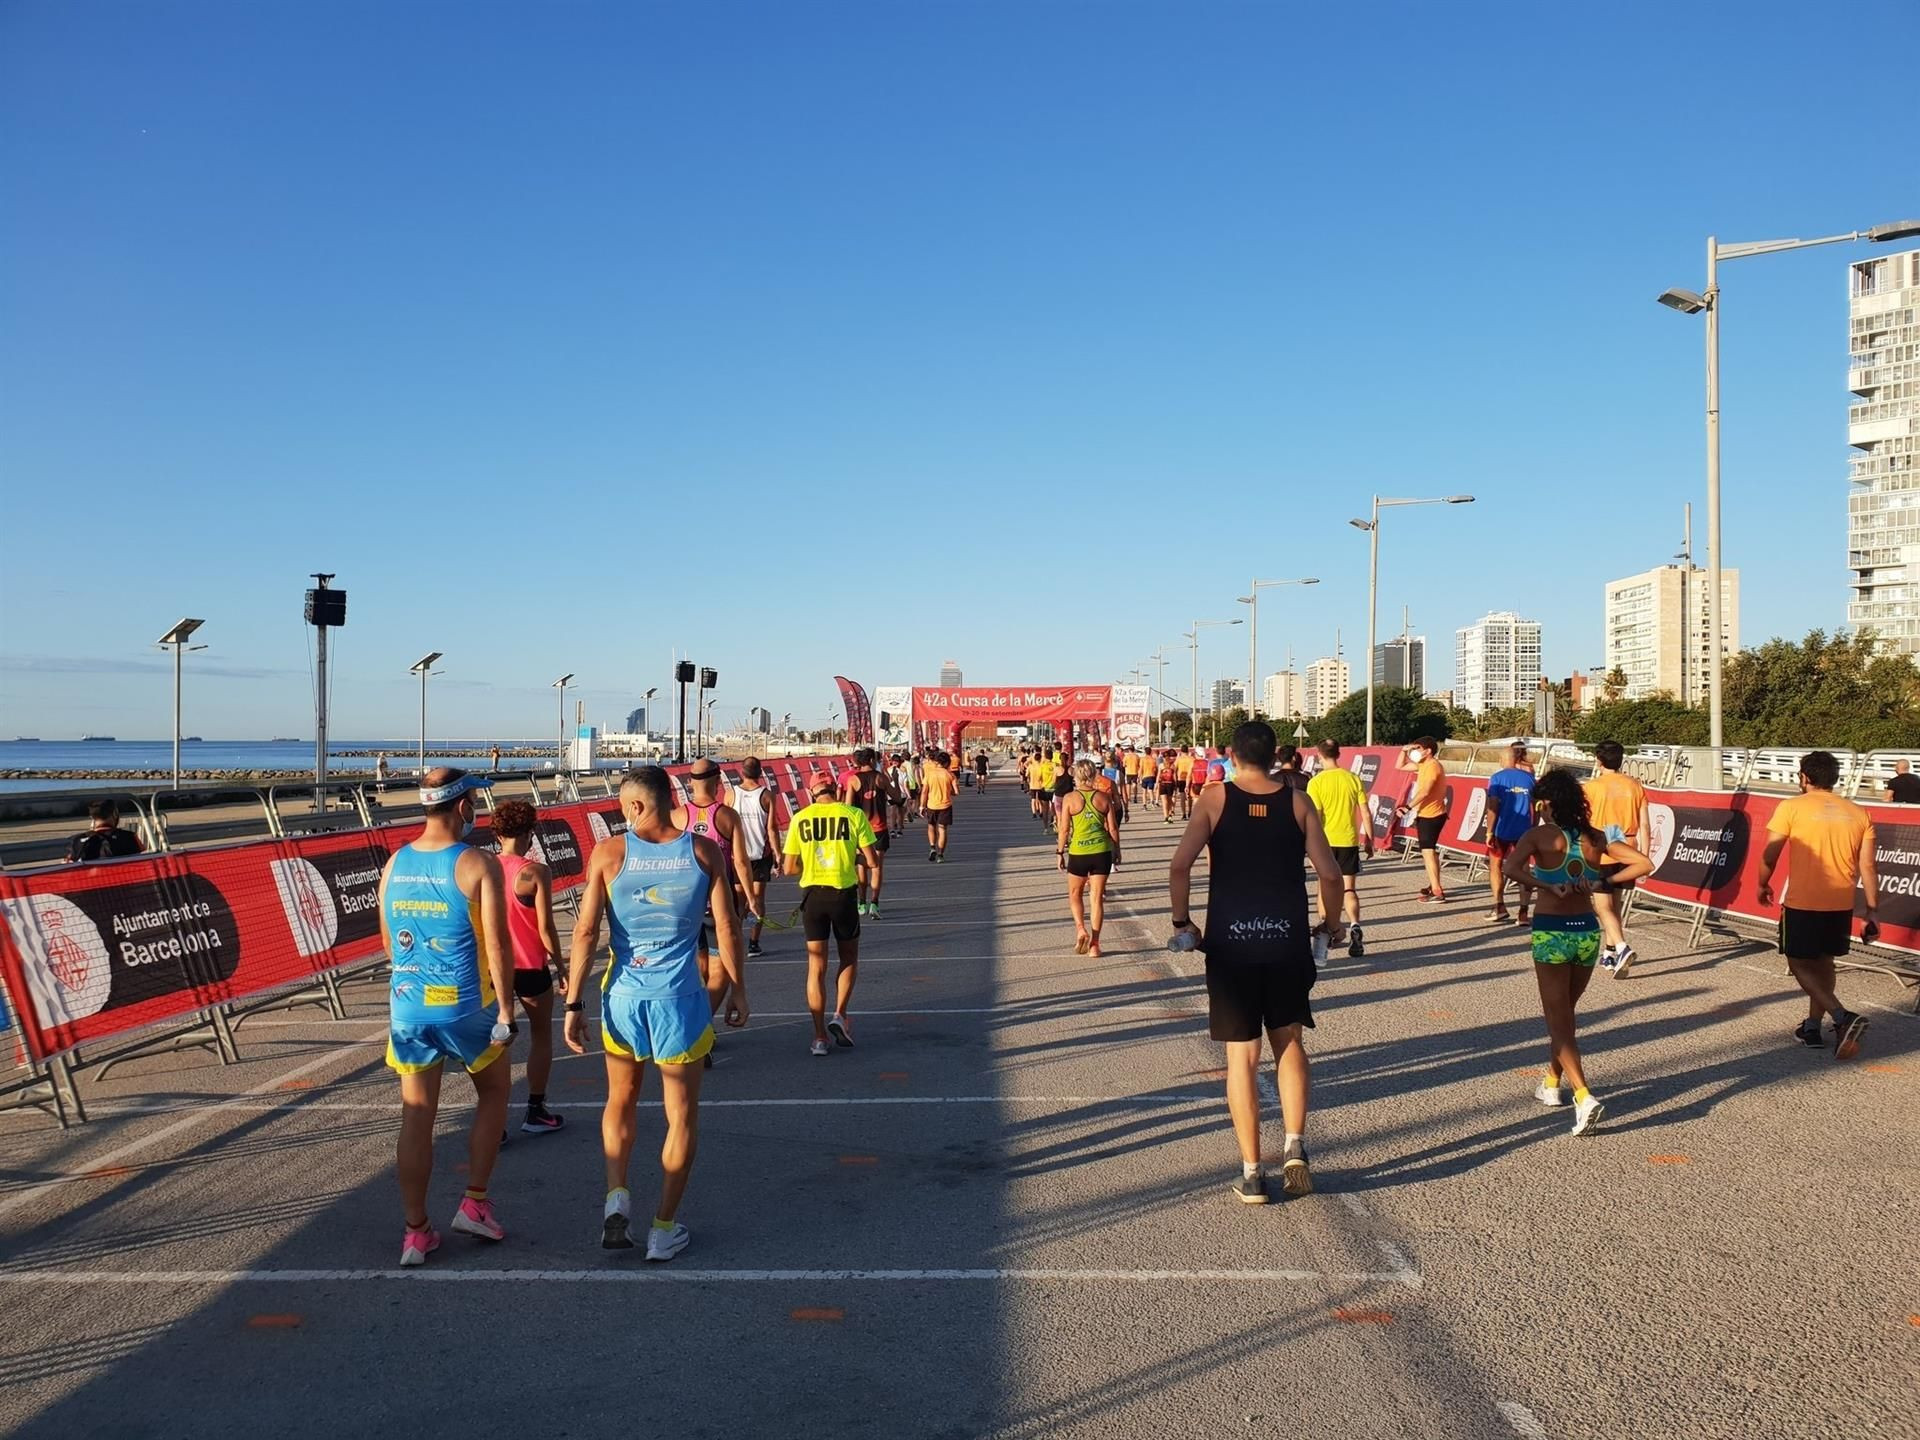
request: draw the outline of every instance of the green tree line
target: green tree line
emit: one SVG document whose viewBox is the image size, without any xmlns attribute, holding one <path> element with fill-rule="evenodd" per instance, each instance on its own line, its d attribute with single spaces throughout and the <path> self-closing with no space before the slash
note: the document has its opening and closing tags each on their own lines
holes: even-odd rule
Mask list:
<svg viewBox="0 0 1920 1440">
<path fill-rule="evenodd" d="M 1814 630 L 1800 643 L 1778 638 L 1729 658 L 1723 677 L 1724 732 L 1729 745 L 1871 749 L 1920 748 L 1920 669 L 1911 658 L 1885 652 L 1869 631 L 1851 637 Z M 1610 738 L 1629 747 L 1645 744 L 1705 745 L 1710 737 L 1708 711 L 1663 694 L 1633 701 L 1620 697 L 1626 679 L 1616 672 L 1605 687 L 1603 700 L 1588 710 L 1575 712 L 1563 686 L 1555 688 L 1555 734 L 1588 746 Z M 1439 739 L 1490 739 L 1535 731 L 1532 706 L 1490 710 L 1477 716 L 1408 689 L 1384 687 L 1375 690 L 1375 742 L 1399 746 L 1426 734 Z M 1317 720 L 1304 722 L 1312 740 L 1331 739 L 1345 746 L 1365 743 L 1366 693 L 1360 689 Z M 1188 743 L 1186 712 L 1169 710 L 1163 717 L 1174 724 L 1177 743 Z M 1218 734 L 1226 737 L 1247 715 L 1236 708 L 1219 717 Z M 1269 718 L 1284 741 L 1292 739 L 1297 717 Z M 1213 741 L 1213 716 L 1200 715 L 1199 741 Z"/>
</svg>

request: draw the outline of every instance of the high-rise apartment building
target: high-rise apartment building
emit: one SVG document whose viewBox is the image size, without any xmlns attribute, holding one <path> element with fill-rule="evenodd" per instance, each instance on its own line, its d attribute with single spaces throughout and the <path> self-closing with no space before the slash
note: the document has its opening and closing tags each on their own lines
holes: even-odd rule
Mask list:
<svg viewBox="0 0 1920 1440">
<path fill-rule="evenodd" d="M 1532 703 L 1541 677 L 1541 627 L 1538 621 L 1525 620 L 1513 612 L 1492 612 L 1470 627 L 1456 630 L 1455 700 L 1459 706 L 1476 714 L 1492 709 Z"/>
<path fill-rule="evenodd" d="M 1920 399 L 1920 249 L 1853 262 L 1849 270 L 1849 388 L 1860 400 L 1848 410 L 1848 443 L 1856 449 L 1851 461 L 1847 563 L 1853 572 L 1847 618 L 1851 627 L 1870 628 L 1900 654 L 1920 655 Z"/>
<path fill-rule="evenodd" d="M 1231 708 L 1245 705 L 1245 683 L 1234 679 L 1221 679 L 1214 682 L 1211 690 L 1212 710 L 1217 714 Z"/>
<path fill-rule="evenodd" d="M 1683 564 L 1667 564 L 1637 575 L 1606 582 L 1604 610 L 1605 675 L 1619 669 L 1627 677 L 1623 698 L 1638 700 L 1661 692 L 1692 705 L 1705 704 L 1711 651 L 1708 570 Z M 1739 651 L 1739 569 L 1722 569 L 1722 654 L 1729 657 Z"/>
<path fill-rule="evenodd" d="M 647 734 L 649 718 L 648 707 L 644 704 L 628 712 L 625 721 L 625 732 L 629 734 Z"/>
<path fill-rule="evenodd" d="M 939 674 L 938 687 L 943 688 L 960 688 L 963 684 L 962 673 L 955 660 L 945 660 L 942 665 Z"/>
<path fill-rule="evenodd" d="M 1261 706 L 1262 714 L 1270 718 L 1289 718 L 1304 713 L 1305 693 L 1302 678 L 1297 672 L 1286 670 L 1268 675 L 1263 682 Z"/>
<path fill-rule="evenodd" d="M 1424 691 L 1426 644 L 1425 637 L 1400 636 L 1375 646 L 1372 661 L 1373 684 L 1376 688 L 1392 686 Z"/>
<path fill-rule="evenodd" d="M 1343 659 L 1335 657 L 1321 657 L 1310 664 L 1305 671 L 1303 716 L 1308 719 L 1321 717 L 1352 693 L 1350 665 Z"/>
</svg>

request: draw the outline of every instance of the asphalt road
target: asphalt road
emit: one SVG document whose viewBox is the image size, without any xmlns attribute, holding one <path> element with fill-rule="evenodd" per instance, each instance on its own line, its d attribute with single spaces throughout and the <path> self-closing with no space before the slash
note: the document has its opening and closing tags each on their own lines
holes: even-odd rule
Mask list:
<svg viewBox="0 0 1920 1440">
<path fill-rule="evenodd" d="M 694 1245 L 669 1266 L 600 1250 L 599 1057 L 561 1060 L 551 1092 L 570 1124 L 555 1136 L 512 1136 L 492 1188 L 510 1237 L 498 1247 L 452 1235 L 424 1271 L 395 1270 L 401 1222 L 391 1167 L 397 1093 L 382 1065 L 383 992 L 360 984 L 345 1023 L 311 1010 L 248 1020 L 238 1067 L 198 1052 L 131 1062 L 87 1090 L 96 1121 L 65 1136 L 31 1112 L 0 1118 L 0 1428 L 27 1436 L 627 1435 L 1577 1437 L 1920 1436 L 1920 1029 L 1890 979 L 1850 974 L 1843 989 L 1874 1020 L 1860 1064 L 1790 1044 L 1801 1005 L 1774 956 L 1730 945 L 1679 956 L 1679 925 L 1642 923 L 1640 971 L 1624 983 L 1597 977 L 1584 1013 L 1589 1068 L 1611 1118 L 1589 1139 L 1529 1097 L 1545 1045 L 1522 935 L 1483 923 L 1481 898 L 1418 908 L 1415 867 L 1377 863 L 1362 880 L 1372 922 L 1366 960 L 1334 959 L 1316 989 L 1314 1196 L 1246 1208 L 1226 1193 L 1236 1166 L 1194 958 L 1165 952 L 1165 862 L 1175 830 L 1136 819 L 1103 959 L 1076 957 L 1050 844 L 1006 785 L 960 796 L 950 864 L 934 868 L 911 835 L 895 847 L 882 920 L 868 924 L 851 1051 L 810 1058 L 797 933 L 775 933 L 752 971 L 753 1025 L 727 1037 L 706 1086 L 699 1159 L 684 1214 Z M 461 1188 L 467 1087 L 449 1079 L 432 1203 L 444 1222 Z M 651 1198 L 660 1122 L 650 1086 L 633 1176 L 637 1213 Z"/>
</svg>

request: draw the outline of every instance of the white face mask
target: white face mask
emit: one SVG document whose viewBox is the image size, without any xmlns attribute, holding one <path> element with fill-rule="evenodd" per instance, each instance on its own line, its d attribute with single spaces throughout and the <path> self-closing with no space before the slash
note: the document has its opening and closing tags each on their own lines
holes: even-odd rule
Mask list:
<svg viewBox="0 0 1920 1440">
<path fill-rule="evenodd" d="M 460 838 L 464 840 L 470 837 L 477 826 L 477 814 L 475 808 L 469 804 L 464 806 L 465 816 L 460 833 Z"/>
</svg>

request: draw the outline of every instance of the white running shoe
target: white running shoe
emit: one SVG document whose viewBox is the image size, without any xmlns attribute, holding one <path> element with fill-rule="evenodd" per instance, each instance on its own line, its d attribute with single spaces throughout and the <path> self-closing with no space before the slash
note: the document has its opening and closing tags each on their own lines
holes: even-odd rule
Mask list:
<svg viewBox="0 0 1920 1440">
<path fill-rule="evenodd" d="M 646 1248 L 646 1260 L 653 1262 L 669 1261 L 686 1249 L 690 1241 L 690 1233 L 685 1225 L 675 1222 L 670 1229 L 663 1230 L 655 1226 L 649 1226 Z"/>
<path fill-rule="evenodd" d="M 1542 1104 L 1555 1107 L 1564 1107 L 1572 1102 L 1572 1091 L 1568 1086 L 1550 1087 L 1542 1080 L 1536 1086 L 1533 1097 Z"/>
<path fill-rule="evenodd" d="M 827 1027 L 831 1036 L 838 1046 L 845 1048 L 853 1048 L 854 1044 L 848 1019 L 842 1014 L 836 1013 L 827 1020 Z"/>
<path fill-rule="evenodd" d="M 1575 1120 L 1570 1134 L 1577 1136 L 1587 1133 L 1604 1117 L 1604 1106 L 1599 1098 L 1590 1093 L 1584 1101 L 1575 1101 Z"/>
<path fill-rule="evenodd" d="M 830 1052 L 830 1046 L 826 1041 L 815 1039 L 810 1046 L 810 1054 L 815 1057 L 826 1057 Z"/>
</svg>

